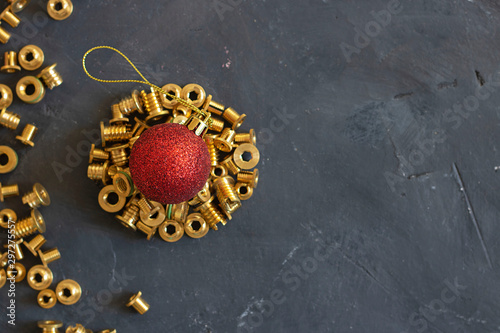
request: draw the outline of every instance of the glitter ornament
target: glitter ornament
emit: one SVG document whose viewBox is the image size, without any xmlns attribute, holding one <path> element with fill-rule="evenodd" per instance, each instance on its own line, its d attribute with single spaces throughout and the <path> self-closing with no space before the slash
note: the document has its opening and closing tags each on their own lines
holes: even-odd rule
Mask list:
<svg viewBox="0 0 500 333">
<path fill-rule="evenodd" d="M 209 153 L 206 145 L 202 138 L 196 135 L 185 126 L 177 124 L 162 124 L 153 126 L 145 131 L 135 143 L 131 152 L 129 163 L 130 171 L 134 184 L 144 196 L 150 200 L 166 204 L 176 204 L 193 198 L 204 186 L 209 176 L 211 170 Z"/>
</svg>

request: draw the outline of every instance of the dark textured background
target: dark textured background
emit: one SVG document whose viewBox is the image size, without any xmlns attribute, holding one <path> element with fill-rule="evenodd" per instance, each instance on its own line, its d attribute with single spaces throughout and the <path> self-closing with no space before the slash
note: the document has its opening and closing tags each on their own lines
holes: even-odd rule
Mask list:
<svg viewBox="0 0 500 333">
<path fill-rule="evenodd" d="M 13 130 L 1 129 L 1 143 L 16 148 L 21 162 L 14 173 L 0 176 L 2 184 L 18 183 L 23 193 L 37 181 L 46 185 L 54 204 L 41 210 L 47 222 L 47 248 L 58 246 L 63 258 L 51 265 L 56 282 L 69 277 L 80 282 L 85 294 L 77 305 L 43 310 L 36 303 L 36 293 L 24 282 L 17 287 L 17 332 L 37 332 L 35 321 L 54 318 L 69 324 L 82 323 L 95 332 L 110 327 L 122 332 L 324 332 L 500 332 L 499 241 L 500 174 L 494 171 L 500 163 L 498 126 L 500 119 L 500 69 L 498 35 L 500 5 L 488 0 L 402 0 L 398 12 L 379 32 L 371 11 L 381 12 L 392 2 L 383 0 L 247 1 L 137 1 L 76 1 L 73 16 L 59 23 L 46 18 L 44 1 L 35 1 L 20 15 L 23 21 L 17 29 L 6 28 L 16 34 L 0 51 L 17 50 L 30 42 L 43 48 L 47 65 L 56 62 L 65 84 L 49 92 L 41 103 L 27 106 L 16 99 L 9 109 L 23 116 L 18 132 L 30 121 L 40 128 L 34 149 L 16 142 Z M 98 188 L 86 178 L 88 139 L 83 132 L 97 129 L 100 120 L 109 117 L 111 104 L 138 85 L 130 84 L 101 84 L 87 79 L 80 65 L 83 52 L 96 45 L 113 45 L 126 53 L 153 83 L 200 83 L 215 99 L 248 115 L 243 129 L 256 128 L 262 158 L 259 166 L 261 177 L 257 192 L 225 227 L 198 240 L 186 238 L 172 245 L 157 238 L 149 242 L 138 233 L 129 232 L 97 205 Z M 135 73 L 117 54 L 101 50 L 89 59 L 91 72 L 105 78 L 136 78 Z M 456 162 L 483 236 L 486 252 L 482 246 L 451 165 Z M 130 295 L 140 289 L 152 308 L 142 317 L 124 305 Z M 357 40 L 359 48 L 348 58 L 341 47 L 355 47 L 357 30 L 369 27 L 372 37 Z M 13 208 L 23 217 L 29 212 L 19 198 L 9 198 L 1 206 Z M 0 75 L 0 81 L 13 87 L 22 74 Z M 69 168 L 58 178 L 54 162 Z M 2 310 L 7 301 L 6 286 L 0 290 Z M 1 316 L 0 331 L 7 331 L 6 316 Z M 29 267 L 36 261 L 27 254 L 23 262 Z"/>
</svg>

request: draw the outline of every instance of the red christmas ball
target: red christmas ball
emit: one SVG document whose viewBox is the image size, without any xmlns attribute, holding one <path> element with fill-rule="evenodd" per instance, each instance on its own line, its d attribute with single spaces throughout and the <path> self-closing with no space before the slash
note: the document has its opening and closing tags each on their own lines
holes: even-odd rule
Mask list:
<svg viewBox="0 0 500 333">
<path fill-rule="evenodd" d="M 172 204 L 184 202 L 194 197 L 203 187 L 208 179 L 211 167 L 209 153 L 206 145 L 202 138 L 196 135 L 185 126 L 177 124 L 160 124 L 146 130 L 133 145 L 129 161 L 130 172 L 135 185 L 144 196 L 150 200 L 159 202 L 163 204 Z"/>
</svg>

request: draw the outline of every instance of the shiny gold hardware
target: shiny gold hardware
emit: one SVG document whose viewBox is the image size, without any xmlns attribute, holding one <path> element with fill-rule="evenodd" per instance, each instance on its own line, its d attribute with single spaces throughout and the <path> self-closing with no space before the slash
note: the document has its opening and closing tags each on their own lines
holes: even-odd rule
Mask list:
<svg viewBox="0 0 500 333">
<path fill-rule="evenodd" d="M 240 199 L 241 200 L 246 200 L 250 199 L 253 194 L 253 187 L 250 187 L 249 184 L 245 183 L 237 183 L 235 186 L 235 191 L 237 192 Z"/>
<path fill-rule="evenodd" d="M 8 257 L 8 252 L 4 252 L 0 257 L 0 265 L 1 267 L 5 267 L 7 264 L 9 260 Z"/>
<path fill-rule="evenodd" d="M 167 242 L 177 242 L 184 234 L 184 228 L 182 224 L 177 221 L 171 220 L 165 220 L 167 221 L 163 222 L 159 228 L 159 234 L 162 239 Z"/>
<path fill-rule="evenodd" d="M 13 95 L 12 91 L 9 86 L 8 86 L 4 84 L 0 84 L 0 108 L 3 109 L 8 108 L 11 104 L 13 100 Z M 5 127 L 5 125 L 2 121 L 2 125 L 4 125 Z M 4 118 L 3 116 L 0 118 Z"/>
<path fill-rule="evenodd" d="M 130 140 L 129 138 L 129 142 L 128 145 L 130 149 L 132 149 L 135 143 L 140 137 L 141 136 L 136 136 L 132 137 Z"/>
<path fill-rule="evenodd" d="M 12 27 L 14 28 L 18 26 L 20 22 L 20 18 L 12 11 L 10 7 L 7 7 L 0 15 L 0 20 L 2 20 L 4 21 Z"/>
<path fill-rule="evenodd" d="M 32 239 L 28 242 L 24 242 L 24 244 L 28 249 L 34 256 L 38 256 L 38 254 L 37 252 L 46 241 L 45 237 L 43 235 L 39 234 L 40 235 L 37 235 Z"/>
<path fill-rule="evenodd" d="M 52 320 L 48 321 L 38 321 L 38 327 L 43 329 L 43 332 L 41 333 L 59 333 L 58 327 L 59 328 L 61 328 L 63 325 L 64 324 L 60 321 L 55 321 Z M 55 294 L 54 292 L 54 296 L 55 298 Z"/>
<path fill-rule="evenodd" d="M 126 202 L 126 198 L 118 195 L 116 193 L 113 185 L 107 185 L 99 192 L 98 201 L 101 208 L 107 212 L 111 213 L 115 213 L 119 211 L 124 207 Z M 117 198 L 116 204 L 109 201 L 109 197 L 111 194 L 115 194 Z"/>
<path fill-rule="evenodd" d="M 17 214 L 12 210 L 7 208 L 0 211 L 0 226 L 4 228 L 8 228 L 9 226 L 9 221 L 16 222 L 17 222 Z"/>
<path fill-rule="evenodd" d="M 25 76 L 19 80 L 16 86 L 16 93 L 19 98 L 24 102 L 30 104 L 34 104 L 40 102 L 44 97 L 46 92 L 44 87 L 41 81 L 37 78 L 33 76 Z"/>
<path fill-rule="evenodd" d="M 209 128 L 207 127 L 209 126 L 206 122 L 209 118 L 196 113 L 192 113 L 190 117 L 184 125 L 190 130 L 196 134 L 194 135 L 200 136 L 202 139 L 207 132 Z"/>
<path fill-rule="evenodd" d="M 115 217 L 126 227 L 135 231 L 137 230 L 136 224 L 139 220 L 139 207 L 135 205 L 128 205 L 124 210 L 122 214 L 123 215 L 116 215 Z"/>
<path fill-rule="evenodd" d="M 11 34 L 1 27 L 0 28 L 0 42 L 4 44 L 6 44 L 9 40 L 11 36 Z"/>
<path fill-rule="evenodd" d="M 173 109 L 177 106 L 179 102 L 175 99 L 164 94 L 160 94 L 162 105 L 167 109 Z M 182 91 L 181 87 L 175 84 L 170 83 L 163 86 L 162 89 L 172 95 L 176 96 L 177 98 L 181 98 L 181 91 Z"/>
<path fill-rule="evenodd" d="M 142 232 L 147 235 L 147 240 L 149 240 L 153 237 L 157 230 L 157 228 L 155 227 L 151 227 L 145 224 L 141 221 L 140 221 L 136 223 L 136 228 L 140 230 Z"/>
<path fill-rule="evenodd" d="M 224 152 L 230 152 L 232 149 L 235 135 L 235 131 L 229 128 L 225 128 L 219 137 L 215 138 L 214 141 L 216 148 Z"/>
<path fill-rule="evenodd" d="M 26 70 L 31 71 L 36 70 L 41 67 L 44 61 L 44 54 L 41 48 L 35 45 L 26 45 L 19 51 L 18 56 L 18 61 L 21 67 Z"/>
<path fill-rule="evenodd" d="M 193 111 L 189 108 L 183 105 L 177 105 L 173 111 L 172 114 L 174 118 L 176 118 L 180 116 L 182 116 L 186 117 L 186 119 L 190 117 L 192 112 Z"/>
<path fill-rule="evenodd" d="M 49 309 L 55 306 L 57 302 L 57 298 L 56 295 L 54 291 L 50 289 L 44 289 L 39 292 L 37 297 L 37 301 L 40 307 L 44 308 L 45 309 Z M 45 330 L 45 328 L 43 332 L 58 332 L 58 330 Z M 61 322 L 61 326 L 56 326 L 61 328 L 62 324 Z M 51 327 L 55 328 L 57 327 L 53 326 Z"/>
<path fill-rule="evenodd" d="M 17 261 L 14 265 L 14 269 L 10 269 L 10 265 L 6 272 L 7 278 L 7 279 L 11 279 L 14 278 L 15 282 L 18 283 L 22 281 L 23 281 L 26 276 L 26 269 L 24 265 L 18 262 Z"/>
<path fill-rule="evenodd" d="M 20 141 L 24 144 L 29 146 L 34 147 L 33 139 L 38 130 L 39 129 L 35 126 L 31 124 L 27 124 L 24 128 L 22 132 L 21 136 L 16 136 L 16 139 Z"/>
<path fill-rule="evenodd" d="M 258 183 L 259 177 L 259 173 L 258 169 L 254 169 L 253 171 L 242 171 L 237 174 L 237 182 L 246 183 L 247 183 L 249 187 L 256 188 Z"/>
<path fill-rule="evenodd" d="M 220 103 L 211 100 L 208 106 L 208 111 L 212 113 L 217 115 L 221 115 L 223 114 L 225 110 L 225 106 Z"/>
<path fill-rule="evenodd" d="M 3 202 L 5 198 L 16 196 L 20 195 L 19 194 L 19 189 L 17 184 L 1 186 L 3 185 L 0 182 L 0 201 Z"/>
<path fill-rule="evenodd" d="M 143 103 L 140 96 L 140 92 L 138 90 L 134 90 L 131 95 L 130 97 L 123 98 L 120 102 L 116 104 L 120 110 L 123 115 L 129 115 L 136 111 L 140 113 L 144 113 L 143 107 Z"/>
<path fill-rule="evenodd" d="M 170 121 L 173 123 L 174 123 L 182 125 L 186 124 L 188 120 L 188 118 L 182 115 L 179 115 L 177 116 Z"/>
<path fill-rule="evenodd" d="M 113 142 L 124 141 L 128 140 L 132 137 L 132 133 L 128 131 L 127 125 L 118 125 L 104 126 L 104 122 L 100 122 L 102 144 L 104 148 L 107 142 Z"/>
<path fill-rule="evenodd" d="M 116 329 L 107 329 L 103 330 L 96 333 L 117 333 Z"/>
<path fill-rule="evenodd" d="M 130 197 L 134 192 L 136 190 L 131 177 L 130 172 L 120 171 L 113 176 L 113 183 L 115 190 L 115 192 L 120 196 Z"/>
<path fill-rule="evenodd" d="M 62 304 L 67 305 L 71 305 L 76 303 L 80 299 L 82 291 L 80 285 L 75 281 L 70 279 L 66 279 L 58 283 L 55 291 L 57 296 L 57 300 Z"/>
<path fill-rule="evenodd" d="M 152 121 L 156 121 L 164 116 L 169 114 L 169 112 L 163 109 L 159 92 L 152 88 L 151 89 L 151 93 L 146 93 L 145 91 L 141 91 L 141 95 L 145 110 L 149 113 L 145 120 L 147 122 Z"/>
<path fill-rule="evenodd" d="M 8 1 L 13 12 L 15 13 L 19 12 L 25 8 L 30 2 L 30 0 L 8 0 Z"/>
<path fill-rule="evenodd" d="M 145 197 L 143 196 L 138 200 L 137 204 L 139 207 L 142 213 L 146 216 L 150 216 L 160 210 L 160 206 L 156 205 L 152 205 L 154 204 Z"/>
<path fill-rule="evenodd" d="M 69 0 L 49 0 L 47 4 L 47 11 L 50 17 L 54 19 L 55 20 L 64 20 L 66 19 L 72 14 L 73 10 L 73 5 L 71 1 Z"/>
<path fill-rule="evenodd" d="M 109 165 L 107 172 L 108 176 L 112 178 L 115 175 L 120 171 L 121 171 L 125 170 L 121 167 L 115 165 L 111 165 L 110 167 Z"/>
<path fill-rule="evenodd" d="M 32 191 L 25 194 L 22 198 L 22 200 L 23 204 L 27 204 L 32 208 L 37 208 L 41 206 L 46 206 L 50 205 L 51 202 L 50 197 L 48 192 L 41 184 L 37 183 L 35 183 Z"/>
<path fill-rule="evenodd" d="M 137 136 L 139 136 L 147 129 L 151 127 L 148 125 L 140 119 L 136 117 L 134 117 L 135 124 L 134 127 L 131 132 L 134 137 Z"/>
<path fill-rule="evenodd" d="M 250 129 L 249 133 L 236 133 L 234 140 L 237 143 L 249 143 L 255 145 L 256 145 L 256 135 L 254 129 Z"/>
<path fill-rule="evenodd" d="M 108 182 L 110 177 L 108 173 L 109 171 L 109 162 L 105 160 L 104 164 L 89 164 L 88 168 L 87 169 L 87 175 L 89 179 L 96 181 L 101 181 L 105 186 Z"/>
<path fill-rule="evenodd" d="M 217 165 L 211 168 L 211 174 L 212 178 L 215 178 L 227 176 L 228 173 L 226 167 L 225 167 L 221 165 Z"/>
<path fill-rule="evenodd" d="M 187 216 L 189 208 L 188 202 L 181 202 L 183 203 L 175 204 L 171 205 L 170 210 L 171 213 L 170 216 L 167 216 L 167 219 L 172 220 L 174 220 L 181 223 L 185 223 Z"/>
<path fill-rule="evenodd" d="M 226 168 L 232 175 L 236 175 L 237 174 L 241 171 L 239 167 L 234 163 L 233 158 L 230 154 L 228 157 L 223 160 L 223 161 L 219 163 Z"/>
<path fill-rule="evenodd" d="M 92 333 L 94 332 L 89 329 L 86 329 L 85 327 L 80 324 L 76 323 L 74 327 L 70 326 L 67 327 L 66 332 L 67 333 Z"/>
<path fill-rule="evenodd" d="M 111 106 L 112 113 L 112 117 L 114 117 L 108 122 L 111 124 L 124 124 L 129 122 L 129 119 L 125 116 L 122 113 L 118 104 L 115 104 Z"/>
<path fill-rule="evenodd" d="M 36 265 L 32 266 L 27 275 L 27 280 L 30 287 L 35 290 L 40 290 L 47 289 L 51 284 L 53 280 L 53 273 L 49 268 L 42 265 Z"/>
<path fill-rule="evenodd" d="M 212 167 L 217 166 L 218 164 L 219 153 L 214 144 L 214 139 L 217 137 L 214 135 L 205 135 L 204 140 L 207 146 L 209 152 L 211 164 Z"/>
<path fill-rule="evenodd" d="M 5 284 L 7 280 L 6 272 L 4 268 L 0 269 L 0 288 L 2 288 Z"/>
<path fill-rule="evenodd" d="M 0 113 L 0 124 L 5 127 L 13 130 L 17 129 L 18 126 L 20 121 L 20 116 L 14 113 L 7 111 L 4 107 Z"/>
<path fill-rule="evenodd" d="M 62 76 L 60 74 L 55 68 L 58 64 L 54 64 L 48 67 L 47 67 L 40 72 L 36 77 L 44 82 L 47 87 L 51 90 L 56 87 L 62 84 L 63 82 Z M 57 0 L 60 1 L 62 0 Z"/>
<path fill-rule="evenodd" d="M 0 69 L 1 72 L 6 73 L 14 73 L 21 70 L 21 68 L 17 63 L 17 53 L 13 51 L 8 51 L 4 53 L 4 65 Z"/>
<path fill-rule="evenodd" d="M 128 307 L 132 306 L 135 310 L 137 310 L 141 315 L 148 311 L 150 307 L 148 303 L 142 298 L 142 293 L 140 290 L 139 292 L 131 297 L 129 301 L 126 305 Z"/>
<path fill-rule="evenodd" d="M 217 224 L 221 222 L 224 226 L 227 223 L 225 218 L 219 210 L 213 203 L 214 195 L 209 200 L 205 202 L 200 206 L 194 209 L 199 212 L 203 217 L 206 222 L 207 222 L 211 229 L 218 230 Z"/>
<path fill-rule="evenodd" d="M 48 264 L 61 258 L 61 254 L 57 248 L 54 248 L 43 252 L 39 249 L 37 252 L 42 262 L 43 266 L 48 267 Z"/>
<path fill-rule="evenodd" d="M 150 201 L 150 205 L 151 204 L 153 208 L 148 215 L 145 211 L 141 209 L 140 214 L 140 218 L 142 222 L 146 225 L 150 227 L 156 228 L 157 227 L 164 221 L 166 216 L 164 207 L 159 203 L 154 201 Z"/>
<path fill-rule="evenodd" d="M 181 98 L 185 100 L 191 104 L 196 107 L 201 107 L 205 101 L 206 95 L 205 91 L 200 85 L 196 84 L 188 84 L 182 88 L 181 94 Z"/>
<path fill-rule="evenodd" d="M 218 199 L 221 207 L 228 217 L 229 219 L 233 219 L 230 214 L 236 210 L 241 207 L 241 202 L 239 198 L 238 194 L 234 188 L 234 180 L 231 176 L 226 176 L 217 178 L 214 182 L 214 186 L 216 193 Z"/>
<path fill-rule="evenodd" d="M 260 154 L 257 148 L 253 144 L 245 143 L 238 146 L 235 150 L 233 156 L 234 161 L 237 166 L 244 170 L 249 170 L 254 168 L 258 163 L 260 159 Z M 249 154 L 249 158 L 247 161 L 244 156 L 245 153 Z"/>
<path fill-rule="evenodd" d="M 127 165 L 129 157 L 128 158 L 127 150 L 130 146 L 127 144 L 122 144 L 124 145 L 119 145 L 107 148 L 104 150 L 110 153 L 110 158 L 112 163 L 120 167 L 123 167 Z"/>
<path fill-rule="evenodd" d="M 30 217 L 23 219 L 16 223 L 15 228 L 15 234 L 16 238 L 23 238 L 32 234 L 36 232 L 43 233 L 46 231 L 46 227 L 45 222 L 40 212 L 36 209 L 32 209 L 31 212 Z"/>
<path fill-rule="evenodd" d="M 208 224 L 206 223 L 201 214 L 197 213 L 193 213 L 188 215 L 187 219 L 184 225 L 184 230 L 187 235 L 192 238 L 201 238 L 205 236 L 208 232 L 209 228 Z"/>
<path fill-rule="evenodd" d="M 235 130 L 239 128 L 245 119 L 246 118 L 246 114 L 241 114 L 241 115 L 232 108 L 230 107 L 226 109 L 222 115 L 222 117 L 226 120 L 232 125 L 232 129 Z"/>
<path fill-rule="evenodd" d="M 107 152 L 101 149 L 96 148 L 94 143 L 93 145 L 92 143 L 91 148 L 89 155 L 89 163 L 91 163 L 96 160 L 105 161 L 109 159 L 109 152 Z"/>
<path fill-rule="evenodd" d="M 7 162 L 4 164 L 0 164 L 0 174 L 3 174 L 8 173 L 12 171 L 17 167 L 18 161 L 18 156 L 16 152 L 11 148 L 7 146 L 0 146 L 0 156 L 5 155 L 7 156 Z"/>
<path fill-rule="evenodd" d="M 222 132 L 224 128 L 224 121 L 221 119 L 216 118 L 212 117 L 212 123 L 209 127 L 209 129 L 218 132 Z"/>
<path fill-rule="evenodd" d="M 22 252 L 21 244 L 24 242 L 23 239 L 18 239 L 14 241 L 14 244 L 10 243 L 11 244 L 4 244 L 4 248 L 8 249 L 13 247 L 16 259 L 18 261 L 22 260 L 24 257 L 23 250 Z"/>
<path fill-rule="evenodd" d="M 210 183 L 211 182 L 207 181 L 204 186 L 188 203 L 191 206 L 195 206 L 203 202 L 205 202 L 209 200 L 211 196 L 210 189 Z"/>
</svg>

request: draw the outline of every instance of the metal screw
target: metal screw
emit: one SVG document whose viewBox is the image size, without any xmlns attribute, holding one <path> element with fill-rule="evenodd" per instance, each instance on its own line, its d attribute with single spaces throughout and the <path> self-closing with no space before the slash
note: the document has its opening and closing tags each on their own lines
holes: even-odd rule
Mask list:
<svg viewBox="0 0 500 333">
<path fill-rule="evenodd" d="M 231 176 L 226 176 L 217 178 L 214 182 L 214 186 L 216 193 L 218 199 L 221 207 L 228 217 L 229 219 L 233 219 L 230 214 L 237 210 L 237 209 L 241 207 L 241 202 L 239 198 L 238 194 L 234 188 L 234 180 Z"/>
<path fill-rule="evenodd" d="M 147 240 L 150 240 L 157 230 L 157 227 L 152 227 L 147 225 L 141 221 L 138 221 L 136 225 L 137 229 L 138 229 L 147 235 Z"/>
<path fill-rule="evenodd" d="M 19 261 L 23 259 L 24 257 L 23 250 L 22 252 L 21 244 L 23 243 L 23 239 L 18 239 L 17 241 L 16 239 L 13 245 L 14 245 L 14 251 L 16 259 L 17 260 Z M 7 244 L 4 244 L 4 248 L 10 248 L 8 247 L 12 245 Z"/>
<path fill-rule="evenodd" d="M 19 189 L 17 184 L 1 186 L 3 185 L 0 182 L 0 201 L 3 202 L 5 198 L 19 195 Z"/>
<path fill-rule="evenodd" d="M 239 167 L 234 163 L 232 155 L 230 155 L 220 163 L 222 166 L 226 167 L 226 168 L 231 174 L 235 175 L 239 173 L 241 171 Z"/>
<path fill-rule="evenodd" d="M 195 211 L 199 211 L 205 220 L 209 225 L 212 230 L 218 230 L 217 223 L 221 223 L 224 225 L 227 223 L 226 220 L 222 214 L 212 202 L 215 196 L 212 196 L 209 200 L 205 202 L 200 206 L 194 209 Z"/>
<path fill-rule="evenodd" d="M 123 99 L 118 103 L 116 104 L 123 115 L 129 115 L 137 110 L 140 114 L 144 113 L 142 100 L 141 100 L 139 91 L 138 90 L 134 90 L 131 95 L 131 96 Z"/>
<path fill-rule="evenodd" d="M 215 166 L 219 164 L 218 163 L 219 153 L 214 144 L 214 139 L 217 137 L 214 135 L 205 135 L 204 140 L 207 146 L 209 152 L 211 164 L 211 166 Z"/>
<path fill-rule="evenodd" d="M 218 132 L 222 132 L 222 131 L 224 128 L 224 121 L 221 119 L 216 118 L 212 117 L 212 123 L 209 128 L 214 131 Z"/>
<path fill-rule="evenodd" d="M 25 194 L 22 198 L 22 200 L 23 204 L 27 204 L 32 208 L 37 208 L 43 205 L 44 206 L 48 206 L 51 202 L 49 194 L 47 190 L 39 183 L 35 183 L 32 191 Z"/>
<path fill-rule="evenodd" d="M 254 129 L 250 129 L 249 133 L 237 133 L 235 136 L 234 141 L 237 143 L 249 143 L 255 145 L 256 145 L 256 135 Z"/>
<path fill-rule="evenodd" d="M 16 223 L 15 228 L 15 234 L 16 238 L 23 238 L 32 234 L 36 232 L 44 233 L 46 231 L 46 227 L 45 222 L 42 216 L 36 208 L 31 210 L 31 216 L 20 221 Z"/>
<path fill-rule="evenodd" d="M 104 149 L 110 153 L 111 162 L 116 165 L 122 167 L 126 166 L 128 163 L 129 158 L 127 152 L 128 147 L 129 149 L 129 144 L 122 144 L 124 145 L 119 145 Z"/>
<path fill-rule="evenodd" d="M 62 84 L 63 80 L 61 76 L 58 71 L 54 70 L 57 65 L 58 64 L 54 64 L 48 67 L 47 67 L 40 72 L 36 77 L 42 80 L 48 88 L 52 90 L 53 88 L 58 86 Z"/>
<path fill-rule="evenodd" d="M 126 117 L 124 115 L 121 111 L 119 105 L 120 104 L 115 104 L 111 106 L 112 113 L 112 117 L 114 117 L 108 122 L 111 124 L 124 124 L 129 122 L 129 119 Z"/>
<path fill-rule="evenodd" d="M 16 136 L 16 139 L 22 142 L 23 144 L 28 145 L 34 147 L 34 143 L 32 141 L 35 134 L 37 133 L 38 129 L 37 127 L 31 124 L 27 124 L 23 130 L 21 136 Z"/>
<path fill-rule="evenodd" d="M 11 34 L 1 27 L 0 28 L 0 42 L 4 44 L 8 42 L 11 36 Z"/>
<path fill-rule="evenodd" d="M 67 327 L 66 332 L 67 333 L 91 333 L 93 332 L 89 329 L 86 329 L 85 327 L 80 324 L 76 323 L 74 327 L 70 326 Z"/>
<path fill-rule="evenodd" d="M 208 106 L 208 111 L 214 114 L 218 115 L 222 115 L 225 110 L 225 106 L 222 104 L 215 101 L 211 100 Z"/>
<path fill-rule="evenodd" d="M 152 88 L 151 89 L 151 93 L 146 93 L 145 91 L 141 91 L 141 96 L 143 101 L 144 107 L 148 113 L 148 115 L 145 120 L 146 122 L 158 120 L 164 116 L 169 114 L 169 112 L 163 109 L 159 92 Z"/>
<path fill-rule="evenodd" d="M 131 306 L 138 311 L 141 315 L 148 311 L 150 307 L 148 303 L 142 298 L 142 293 L 140 290 L 138 293 L 132 296 L 126 306 L 129 307 Z"/>
<path fill-rule="evenodd" d="M 53 248 L 53 249 L 43 252 L 40 250 L 37 251 L 38 255 L 39 255 L 42 262 L 43 266 L 48 267 L 48 264 L 61 258 L 61 254 L 57 248 Z"/>
<path fill-rule="evenodd" d="M 37 252 L 46 241 L 45 237 L 43 235 L 39 234 L 40 235 L 37 235 L 32 239 L 28 242 L 24 242 L 24 244 L 28 249 L 34 256 L 38 256 Z"/>
</svg>

